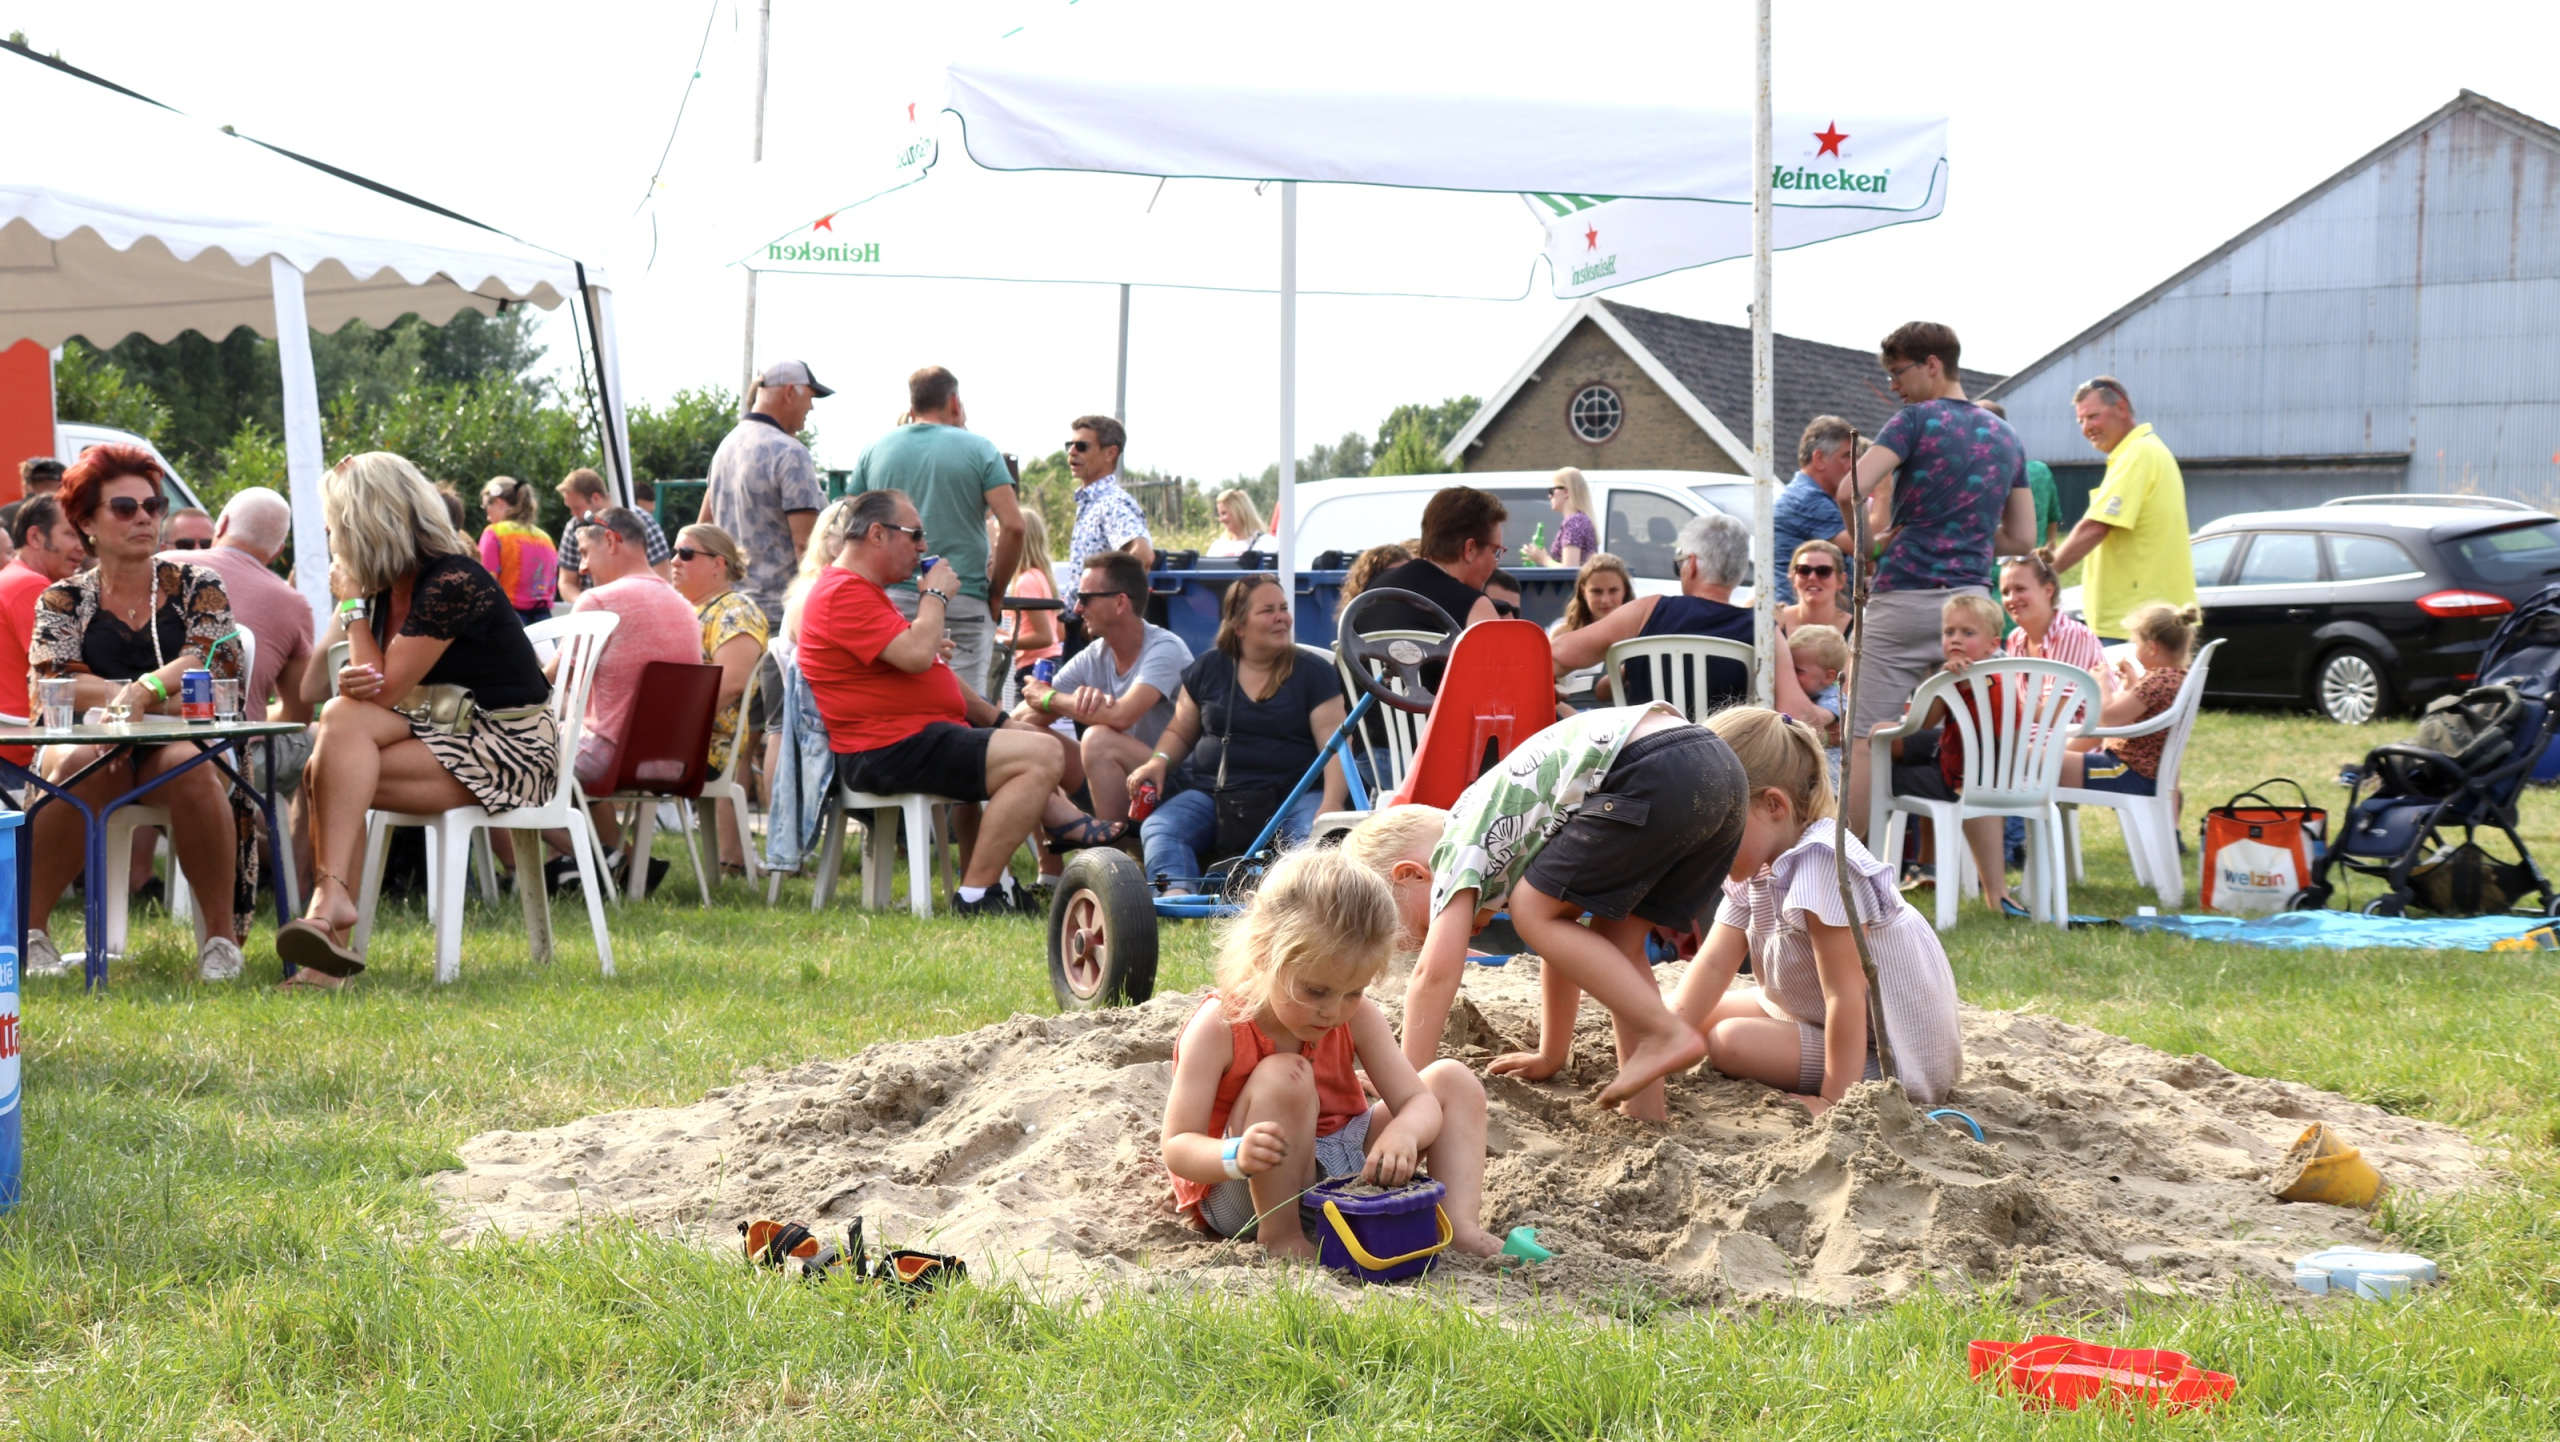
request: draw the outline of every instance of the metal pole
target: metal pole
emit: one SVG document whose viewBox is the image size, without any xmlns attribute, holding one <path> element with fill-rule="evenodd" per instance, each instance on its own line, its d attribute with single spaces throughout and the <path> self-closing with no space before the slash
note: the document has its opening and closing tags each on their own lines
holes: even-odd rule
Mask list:
<svg viewBox="0 0 2560 1442">
<path fill-rule="evenodd" d="M 1752 422 L 1754 522 L 1754 548 L 1760 564 L 1755 578 L 1755 641 L 1758 657 L 1756 692 L 1762 704 L 1775 705 L 1775 620 L 1778 571 L 1788 560 L 1774 555 L 1774 442 L 1772 276 L 1772 207 L 1773 125 L 1771 69 L 1771 0 L 1756 0 L 1756 97 L 1753 128 L 1754 179 L 1753 184 Z"/>
<path fill-rule="evenodd" d="M 761 0 L 758 56 L 752 129 L 751 163 L 761 163 L 769 71 L 771 0 Z M 758 283 L 760 274 L 750 266 L 746 271 L 743 337 L 742 380 L 740 390 L 742 413 L 752 408 L 755 388 Z"/>
<path fill-rule="evenodd" d="M 1117 376 L 1114 418 L 1125 424 L 1127 419 L 1126 400 L 1128 380 L 1131 287 L 1127 282 L 1119 285 L 1119 322 Z"/>
<path fill-rule="evenodd" d="M 1274 510 L 1278 548 L 1277 571 L 1285 596 L 1293 607 L 1297 605 L 1294 492 L 1296 472 L 1294 436 L 1295 416 L 1297 247 L 1297 182 L 1283 181 L 1281 188 L 1282 241 L 1281 256 L 1279 480 Z"/>
</svg>

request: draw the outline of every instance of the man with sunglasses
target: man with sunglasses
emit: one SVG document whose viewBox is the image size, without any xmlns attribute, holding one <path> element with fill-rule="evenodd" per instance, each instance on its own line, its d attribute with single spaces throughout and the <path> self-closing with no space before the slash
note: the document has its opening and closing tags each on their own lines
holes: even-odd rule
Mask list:
<svg viewBox="0 0 2560 1442">
<path fill-rule="evenodd" d="M 803 603 L 799 658 L 844 784 L 877 793 L 921 792 L 985 806 L 967 853 L 953 912 L 962 917 L 1000 915 L 1033 907 L 1007 871 L 1013 853 L 1044 818 L 1070 823 L 1079 813 L 1056 791 L 1066 763 L 1056 737 L 1039 731 L 1004 727 L 1001 714 L 954 674 L 944 658 L 949 649 L 944 617 L 959 607 L 964 577 L 948 563 L 918 575 L 927 536 L 919 510 L 901 491 L 880 488 L 855 498 L 846 540 L 834 563 L 822 570 Z M 919 601 L 911 621 L 891 603 L 889 588 L 912 582 Z"/>
<path fill-rule="evenodd" d="M 865 450 L 850 476 L 848 494 L 895 490 L 907 495 L 923 519 L 925 552 L 936 555 L 956 574 L 959 600 L 942 622 L 952 643 L 951 669 L 975 691 L 988 689 L 993 655 L 993 630 L 999 602 L 1018 565 L 1025 531 L 1013 476 L 997 446 L 969 430 L 956 376 L 944 366 L 928 366 L 910 375 L 908 420 Z M 916 587 L 897 583 L 888 593 L 901 614 L 914 619 L 924 604 Z M 986 522 L 993 516 L 997 534 L 991 547 Z"/>
<path fill-rule="evenodd" d="M 1845 553 L 1851 548 L 1844 516 L 1835 495 L 1852 466 L 1850 447 L 1856 433 L 1851 423 L 1837 415 L 1816 416 L 1801 434 L 1798 447 L 1799 471 L 1777 495 L 1774 506 L 1774 557 L 1777 597 L 1782 606 L 1796 603 L 1789 562 L 1804 541 L 1830 540 Z"/>
<path fill-rule="evenodd" d="M 1142 569 L 1153 569 L 1155 551 L 1143 508 L 1121 485 L 1118 472 L 1125 443 L 1125 430 L 1119 419 L 1089 414 L 1071 422 L 1071 436 L 1062 446 L 1077 487 L 1074 497 L 1077 511 L 1066 558 L 1077 575 L 1082 573 L 1093 556 L 1122 550 L 1136 556 Z"/>
<path fill-rule="evenodd" d="M 1089 787 L 1097 824 L 1108 829 L 1128 818 L 1128 775 L 1149 760 L 1174 713 L 1184 673 L 1194 659 L 1187 645 L 1170 631 L 1146 621 L 1147 573 L 1132 554 L 1109 550 L 1089 558 L 1077 597 L 1092 642 L 1058 669 L 1051 686 L 1027 678 L 1016 719 L 1043 729 L 1063 715 L 1084 727 L 1076 756 L 1071 758 L 1062 786 L 1071 793 L 1081 782 Z M 1108 843 L 1117 833 L 1082 827 L 1065 839 L 1072 845 Z"/>
<path fill-rule="evenodd" d="M 208 551 L 214 544 L 216 529 L 213 517 L 199 507 L 185 507 L 171 510 L 163 525 L 162 546 L 166 551 Z"/>
</svg>

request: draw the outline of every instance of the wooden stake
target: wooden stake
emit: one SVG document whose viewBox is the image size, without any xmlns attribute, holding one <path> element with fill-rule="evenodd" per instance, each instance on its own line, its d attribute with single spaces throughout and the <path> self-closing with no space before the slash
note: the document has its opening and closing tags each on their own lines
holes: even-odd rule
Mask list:
<svg viewBox="0 0 2560 1442">
<path fill-rule="evenodd" d="M 1846 825 L 1846 783 L 1850 769 L 1869 753 L 1863 738 L 1855 734 L 1863 645 L 1867 631 L 1864 618 L 1875 563 L 1868 556 L 1864 494 L 1858 492 L 1857 466 L 1860 436 L 1853 428 L 1848 447 L 1851 469 L 1849 480 L 1853 501 L 1849 518 L 1855 580 L 1852 592 L 1852 657 L 1843 703 L 1844 794 L 1836 799 L 1839 815 L 1835 816 L 1835 873 L 1844 911 L 1866 982 L 1868 1022 L 1881 1076 L 1890 1081 L 1899 1077 L 1886 1029 L 1878 971 L 1859 914 L 1850 868 L 1845 856 L 1850 834 Z M 1871 775 L 1870 786 L 1878 784 Z"/>
</svg>

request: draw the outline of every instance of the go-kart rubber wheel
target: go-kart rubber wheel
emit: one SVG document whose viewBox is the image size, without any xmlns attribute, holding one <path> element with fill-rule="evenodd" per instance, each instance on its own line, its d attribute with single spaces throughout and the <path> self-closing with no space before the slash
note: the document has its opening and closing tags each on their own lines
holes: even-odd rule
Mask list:
<svg viewBox="0 0 2560 1442">
<path fill-rule="evenodd" d="M 2560 917 L 2560 896 L 2554 896 L 2545 906 L 2543 914 L 2548 917 Z"/>
<path fill-rule="evenodd" d="M 2362 909 L 2362 914 L 2375 917 L 2394 918 L 2404 915 L 2409 899 L 2392 893 L 2376 899 L 2366 904 Z"/>
<path fill-rule="evenodd" d="M 1158 966 L 1158 923 L 1148 885 L 1138 864 L 1117 848 L 1099 847 L 1073 852 L 1067 860 L 1050 909 L 1048 947 L 1050 976 L 1056 1002 L 1062 1011 L 1090 1010 L 1113 1005 L 1141 1003 L 1151 998 Z"/>
</svg>

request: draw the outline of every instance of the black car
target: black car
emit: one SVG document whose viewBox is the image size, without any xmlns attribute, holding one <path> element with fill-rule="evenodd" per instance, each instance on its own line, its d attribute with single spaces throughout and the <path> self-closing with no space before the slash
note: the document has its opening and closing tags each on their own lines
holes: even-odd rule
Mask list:
<svg viewBox="0 0 2560 1442">
<path fill-rule="evenodd" d="M 2477 675 L 2481 650 L 2504 616 L 2560 578 L 2560 519 L 2514 502 L 2468 497 L 2355 497 L 2309 509 L 2229 515 L 2204 526 L 2190 541 L 2206 637 L 2225 639 L 2208 676 L 2206 697 L 2216 701 L 2306 703 L 2344 724 L 2359 724 L 2466 688 Z"/>
</svg>

